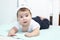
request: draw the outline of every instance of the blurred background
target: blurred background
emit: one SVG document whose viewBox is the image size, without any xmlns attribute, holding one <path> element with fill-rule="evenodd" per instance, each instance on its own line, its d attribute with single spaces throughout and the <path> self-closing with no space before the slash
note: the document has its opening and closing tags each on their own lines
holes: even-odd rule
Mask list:
<svg viewBox="0 0 60 40">
<path fill-rule="evenodd" d="M 60 10 L 60 6 L 59 3 L 60 5 L 60 0 L 0 0 L 0 25 L 5 24 L 7 24 L 17 21 L 16 15 L 17 9 L 18 9 L 23 6 L 27 7 L 31 10 L 32 14 L 32 17 L 39 16 L 45 17 L 46 18 L 51 21 L 52 21 L 52 25 L 55 26 L 59 26 L 59 16 L 60 12 L 59 14 Z"/>
</svg>

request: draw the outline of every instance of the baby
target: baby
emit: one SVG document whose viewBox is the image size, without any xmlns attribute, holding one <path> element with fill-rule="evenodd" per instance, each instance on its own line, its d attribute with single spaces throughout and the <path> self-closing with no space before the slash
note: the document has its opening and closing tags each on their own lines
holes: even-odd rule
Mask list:
<svg viewBox="0 0 60 40">
<path fill-rule="evenodd" d="M 32 15 L 29 9 L 25 7 L 20 8 L 17 12 L 17 22 L 15 26 L 14 24 L 14 27 L 9 31 L 8 36 L 15 36 L 15 33 L 19 32 L 17 31 L 20 30 L 23 32 L 27 32 L 25 34 L 26 37 L 30 37 L 39 35 L 40 31 L 39 33 L 40 29 L 39 31 L 40 27 L 40 25 L 35 21 L 32 19 Z"/>
</svg>

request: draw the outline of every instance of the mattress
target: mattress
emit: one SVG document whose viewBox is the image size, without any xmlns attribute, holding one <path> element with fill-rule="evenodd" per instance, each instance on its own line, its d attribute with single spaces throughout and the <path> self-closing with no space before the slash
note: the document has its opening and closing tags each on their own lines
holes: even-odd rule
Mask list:
<svg viewBox="0 0 60 40">
<path fill-rule="evenodd" d="M 60 26 L 50 26 L 49 29 L 46 29 L 40 30 L 40 35 L 33 37 L 25 37 L 24 34 L 26 34 L 22 32 L 20 33 L 21 32 L 16 33 L 16 36 L 12 37 L 8 37 L 7 35 L 10 29 L 12 28 L 13 24 L 3 24 L 5 25 L 0 25 L 0 40 L 6 40 L 4 39 L 9 40 L 9 39 L 12 40 L 60 40 Z"/>
</svg>

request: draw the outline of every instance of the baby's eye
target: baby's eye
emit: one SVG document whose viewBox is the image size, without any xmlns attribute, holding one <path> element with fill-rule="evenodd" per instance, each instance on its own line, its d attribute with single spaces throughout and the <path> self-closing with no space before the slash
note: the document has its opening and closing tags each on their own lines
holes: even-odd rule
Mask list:
<svg viewBox="0 0 60 40">
<path fill-rule="evenodd" d="M 23 18 L 23 16 L 20 16 L 20 18 Z"/>
<path fill-rule="evenodd" d="M 28 17 L 28 15 L 25 16 Z"/>
</svg>

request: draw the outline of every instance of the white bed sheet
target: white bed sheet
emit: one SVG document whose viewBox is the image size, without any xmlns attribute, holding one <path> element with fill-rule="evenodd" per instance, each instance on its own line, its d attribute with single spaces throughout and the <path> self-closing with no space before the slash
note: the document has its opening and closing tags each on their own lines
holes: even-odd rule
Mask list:
<svg viewBox="0 0 60 40">
<path fill-rule="evenodd" d="M 0 25 L 0 40 L 1 40 L 1 36 L 2 37 L 6 39 L 7 39 L 11 38 L 10 39 L 13 38 L 15 40 L 15 39 L 18 40 L 19 40 L 20 37 L 20 40 L 22 39 L 23 40 L 60 40 L 60 27 L 58 26 L 52 26 L 48 29 L 40 30 L 40 35 L 35 37 L 32 37 L 28 38 L 30 37 L 25 37 L 24 34 L 26 33 L 19 33 L 15 34 L 18 36 L 14 37 L 10 37 L 12 38 L 8 37 L 7 35 L 10 28 L 11 29 L 12 28 L 12 24 L 7 24 L 3 25 Z M 18 39 L 16 39 L 16 38 L 17 38 Z"/>
</svg>

